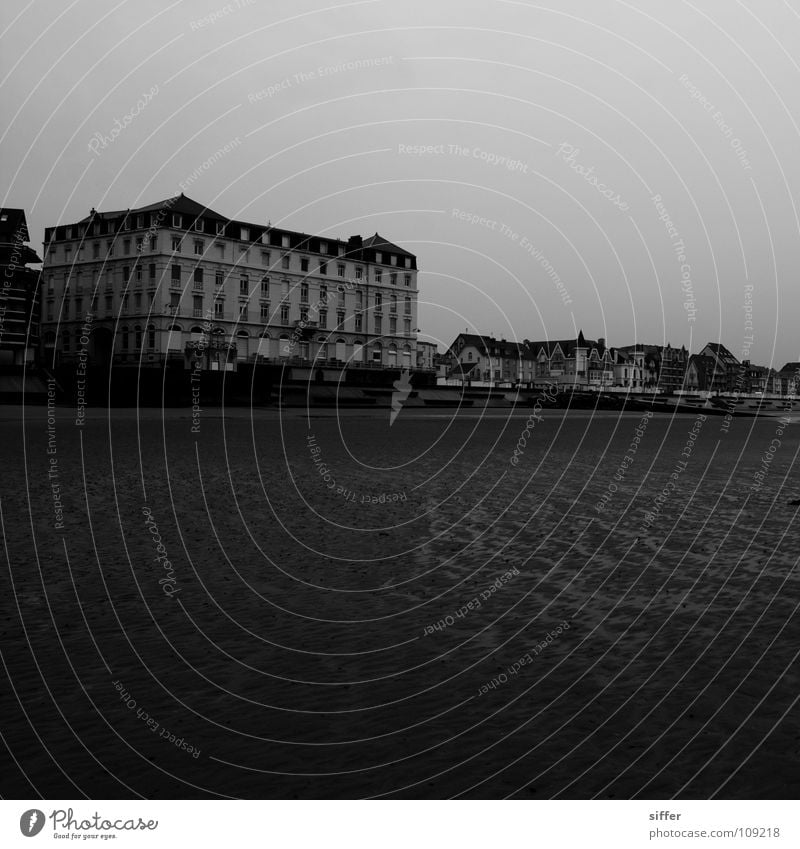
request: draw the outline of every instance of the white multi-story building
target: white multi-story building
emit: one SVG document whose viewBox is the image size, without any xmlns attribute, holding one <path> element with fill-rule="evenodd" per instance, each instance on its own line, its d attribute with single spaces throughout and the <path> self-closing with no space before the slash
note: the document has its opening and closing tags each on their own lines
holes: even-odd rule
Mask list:
<svg viewBox="0 0 800 849">
<path fill-rule="evenodd" d="M 418 298 L 416 257 L 378 235 L 342 240 L 229 219 L 182 195 L 161 202 L 136 209 L 111 212 L 92 212 L 78 223 L 46 228 L 41 293 L 41 330 L 46 363 L 67 363 L 80 358 L 94 366 L 163 365 L 229 370 L 246 361 L 286 362 L 361 367 L 415 367 Z"/>
</svg>

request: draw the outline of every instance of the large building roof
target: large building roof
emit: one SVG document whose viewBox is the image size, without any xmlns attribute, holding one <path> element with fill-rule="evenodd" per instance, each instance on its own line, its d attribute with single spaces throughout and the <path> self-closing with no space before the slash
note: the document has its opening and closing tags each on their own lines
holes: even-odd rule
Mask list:
<svg viewBox="0 0 800 849">
<path fill-rule="evenodd" d="M 201 218 L 205 226 L 196 231 L 233 238 L 241 238 L 240 228 L 247 228 L 246 240 L 254 243 L 260 240 L 262 244 L 322 254 L 330 257 L 345 256 L 350 259 L 365 262 L 377 262 L 376 253 L 381 253 L 381 264 L 413 269 L 417 268 L 415 256 L 378 234 L 364 238 L 358 235 L 343 239 L 330 236 L 318 236 L 274 226 L 270 223 L 255 223 L 229 218 L 183 194 L 156 202 L 125 210 L 99 211 L 93 208 L 87 216 L 75 223 L 45 228 L 45 241 L 84 237 L 93 224 L 101 223 L 100 235 L 113 235 L 121 229 L 147 229 L 152 226 L 177 227 L 170 216 L 177 215 L 182 217 L 181 229 L 195 231 L 195 223 Z M 143 217 L 143 227 L 139 225 L 139 216 Z"/>
</svg>

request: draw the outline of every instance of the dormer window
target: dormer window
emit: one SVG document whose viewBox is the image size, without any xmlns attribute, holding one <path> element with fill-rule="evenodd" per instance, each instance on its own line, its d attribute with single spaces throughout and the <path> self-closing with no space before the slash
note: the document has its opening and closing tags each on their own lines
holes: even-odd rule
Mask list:
<svg viewBox="0 0 800 849">
<path fill-rule="evenodd" d="M 178 214 L 172 214 L 172 226 L 178 228 L 182 228 L 183 224 L 182 223 L 182 215 Z"/>
</svg>

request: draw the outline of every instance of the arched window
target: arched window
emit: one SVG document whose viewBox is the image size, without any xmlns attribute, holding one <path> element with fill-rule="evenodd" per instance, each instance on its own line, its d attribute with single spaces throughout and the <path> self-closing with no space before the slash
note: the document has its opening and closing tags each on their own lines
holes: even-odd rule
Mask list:
<svg viewBox="0 0 800 849">
<path fill-rule="evenodd" d="M 377 341 L 373 343 L 372 352 L 372 361 L 378 363 L 382 362 L 382 347 L 381 343 Z"/>
<path fill-rule="evenodd" d="M 127 350 L 129 346 L 129 331 L 127 326 L 123 326 L 121 329 L 121 346 L 123 350 Z"/>
<path fill-rule="evenodd" d="M 282 334 L 279 339 L 279 357 L 288 357 L 291 355 L 292 351 L 291 341 L 288 335 Z"/>
<path fill-rule="evenodd" d="M 71 349 L 71 340 L 69 332 L 65 330 L 62 333 L 62 350 L 65 352 L 69 352 Z"/>
<path fill-rule="evenodd" d="M 135 335 L 135 348 L 140 349 L 142 345 L 142 328 L 140 325 L 136 325 L 134 329 Z"/>
<path fill-rule="evenodd" d="M 263 331 L 260 335 L 258 343 L 258 349 L 257 353 L 259 357 L 266 358 L 270 356 L 270 350 L 271 338 L 269 332 Z"/>
<path fill-rule="evenodd" d="M 148 333 L 147 342 L 149 349 L 154 349 L 156 345 L 156 329 L 154 325 L 150 324 L 147 329 Z"/>
<path fill-rule="evenodd" d="M 325 361 L 328 357 L 328 350 L 327 337 L 321 336 L 317 338 L 318 345 L 317 358 Z"/>
<path fill-rule="evenodd" d="M 398 352 L 396 344 L 391 343 L 388 348 L 388 366 L 396 366 L 398 361 Z"/>
<path fill-rule="evenodd" d="M 408 344 L 404 345 L 402 353 L 403 363 L 402 363 L 404 368 L 410 368 L 411 364 L 411 359 L 412 353 L 411 348 Z"/>
<path fill-rule="evenodd" d="M 363 363 L 363 344 L 362 340 L 355 340 L 353 347 L 353 352 L 352 361 L 355 363 Z"/>
</svg>

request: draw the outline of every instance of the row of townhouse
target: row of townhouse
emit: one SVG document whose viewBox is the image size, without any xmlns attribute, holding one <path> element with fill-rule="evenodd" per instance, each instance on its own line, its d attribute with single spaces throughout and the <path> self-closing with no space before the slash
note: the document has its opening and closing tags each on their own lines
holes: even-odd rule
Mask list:
<svg viewBox="0 0 800 849">
<path fill-rule="evenodd" d="M 742 393 L 767 393 L 791 395 L 800 393 L 800 363 L 788 363 L 779 371 L 739 360 L 720 343 L 709 343 L 696 355 L 690 355 L 685 346 L 638 344 L 614 348 L 607 347 L 604 339 L 587 340 L 581 331 L 576 339 L 514 342 L 468 333 L 459 334 L 446 354 L 447 368 L 441 376 L 442 382 L 483 386 L 531 388 L 546 383 L 585 389 L 621 387 L 631 391 Z"/>
<path fill-rule="evenodd" d="M 96 366 L 170 363 L 187 368 L 201 360 L 205 368 L 234 370 L 238 361 L 286 361 L 369 367 L 417 367 L 417 263 L 414 255 L 378 235 L 340 240 L 227 218 L 182 194 L 138 209 L 91 213 L 77 223 L 46 228 L 41 286 L 41 331 L 46 362 L 62 365 L 83 357 Z"/>
<path fill-rule="evenodd" d="M 514 386 L 533 387 L 538 384 L 551 383 L 581 387 L 599 387 L 610 386 L 614 383 L 615 366 L 612 350 L 607 347 L 604 339 L 587 340 L 581 331 L 576 339 L 512 342 L 467 333 L 459 334 L 448 351 L 450 366 L 445 380 L 450 383 L 465 383 L 475 386 Z"/>
<path fill-rule="evenodd" d="M 721 343 L 708 343 L 698 354 L 690 357 L 686 371 L 685 388 L 691 391 L 708 391 L 716 393 L 747 393 L 770 394 L 786 396 L 797 396 L 800 392 L 800 362 L 788 362 L 779 370 L 764 366 L 753 365 L 749 360 L 740 361 Z"/>
</svg>

